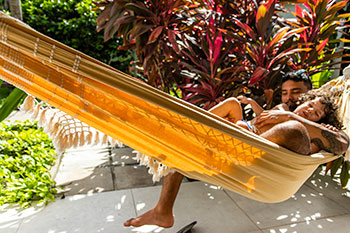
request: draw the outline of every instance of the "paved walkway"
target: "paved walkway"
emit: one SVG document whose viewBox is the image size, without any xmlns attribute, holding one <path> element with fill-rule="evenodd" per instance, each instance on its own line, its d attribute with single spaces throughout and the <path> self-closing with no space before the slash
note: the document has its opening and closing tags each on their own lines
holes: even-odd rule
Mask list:
<svg viewBox="0 0 350 233">
<path fill-rule="evenodd" d="M 157 183 L 153 184 L 145 167 L 139 167 L 133 158 L 132 149 L 125 147 L 116 149 L 112 152 L 109 148 L 97 147 L 86 147 L 68 151 L 59 161 L 55 178 L 58 185 L 64 187 L 57 197 L 56 201 L 46 206 L 34 206 L 24 210 L 12 205 L 5 205 L 0 207 L 0 233 L 91 233 L 156 232 L 175 233 L 184 226 L 196 220 L 197 224 L 192 232 L 199 233 L 252 233 L 319 232 L 342 233 L 349 232 L 350 226 L 350 195 L 349 188 L 343 190 L 339 185 L 328 177 L 318 174 L 322 171 L 317 171 L 302 187 L 295 195 L 285 202 L 277 204 L 268 204 L 256 202 L 229 191 L 220 189 L 216 186 L 197 181 L 191 182 L 184 180 L 175 207 L 175 226 L 169 229 L 164 229 L 153 226 L 148 226 L 137 228 L 124 228 L 122 224 L 128 218 L 137 216 L 154 206 L 159 196 L 161 186 Z"/>
</svg>

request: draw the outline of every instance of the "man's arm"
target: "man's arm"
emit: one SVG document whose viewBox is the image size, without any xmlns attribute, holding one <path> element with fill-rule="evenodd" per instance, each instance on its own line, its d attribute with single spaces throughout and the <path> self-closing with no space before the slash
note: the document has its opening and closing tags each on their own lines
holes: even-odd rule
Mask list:
<svg viewBox="0 0 350 233">
<path fill-rule="evenodd" d="M 325 150 L 332 153 L 337 154 L 343 154 L 347 149 L 349 145 L 349 138 L 342 130 L 335 131 L 325 127 L 320 124 L 310 121 L 295 114 L 291 112 L 277 111 L 264 111 L 261 115 L 256 118 L 255 125 L 258 129 L 266 125 L 271 124 L 275 125 L 285 121 L 294 120 L 298 121 L 303 124 L 306 128 L 309 134 L 311 142 L 313 145 L 313 152 L 317 152 L 320 150 Z"/>
</svg>

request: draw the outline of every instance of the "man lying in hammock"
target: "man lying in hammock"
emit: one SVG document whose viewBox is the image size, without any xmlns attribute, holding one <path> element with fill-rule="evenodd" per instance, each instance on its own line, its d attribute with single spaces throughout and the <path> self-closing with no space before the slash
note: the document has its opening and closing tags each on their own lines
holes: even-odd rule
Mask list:
<svg viewBox="0 0 350 233">
<path fill-rule="evenodd" d="M 304 97 L 304 103 L 300 105 L 292 112 L 284 110 L 277 110 L 263 111 L 255 120 L 254 126 L 260 136 L 300 154 L 308 155 L 323 150 L 336 154 L 342 154 L 347 150 L 349 143 L 349 139 L 347 135 L 340 130 L 341 125 L 339 121 L 336 117 L 334 105 L 329 97 L 320 96 L 313 92 L 309 92 Z M 172 227 L 174 223 L 173 210 L 174 203 L 184 175 L 176 172 L 167 175 L 164 179 L 160 199 L 154 208 L 139 217 L 130 219 L 125 222 L 123 226 L 134 226 L 136 227 L 148 224 L 156 225 L 167 228 Z M 237 99 L 231 98 L 214 107 L 210 111 L 233 122 L 241 125 L 247 129 L 246 123 L 240 122 L 242 118 L 240 103 Z M 334 123 L 333 127 L 318 123 Z M 287 107 L 282 105 L 285 109 Z"/>
<path fill-rule="evenodd" d="M 209 111 L 217 115 L 257 134 L 262 134 L 272 127 L 271 123 L 274 124 L 279 123 L 290 120 L 295 120 L 291 111 L 290 113 L 289 105 L 283 103 L 277 106 L 273 110 L 257 113 L 258 117 L 249 122 L 243 121 L 242 109 L 240 103 L 236 98 L 232 97 L 220 103 L 211 109 Z M 342 124 L 337 115 L 337 107 L 331 97 L 323 94 L 319 94 L 311 90 L 299 98 L 298 107 L 292 112 L 297 116 L 313 122 L 322 123 L 324 127 L 327 127 L 331 129 L 341 129 Z M 316 147 L 308 152 L 303 150 L 299 151 L 295 146 L 288 142 L 289 143 L 280 145 L 296 152 L 303 154 L 316 153 L 320 149 L 313 143 L 311 143 L 311 147 Z M 276 123 L 277 118 L 281 116 L 280 113 L 287 119 L 281 119 Z M 268 123 L 272 120 L 268 118 L 273 118 L 274 122 Z M 282 112 L 276 112 L 274 110 L 282 110 Z M 277 113 L 280 116 L 275 115 L 274 113 Z M 302 121 L 304 119 L 298 119 Z M 278 143 L 273 140 L 273 142 Z"/>
<path fill-rule="evenodd" d="M 287 73 L 282 76 L 281 91 L 281 99 L 282 103 L 286 104 L 292 112 L 297 106 L 297 101 L 301 94 L 303 94 L 312 89 L 312 84 L 311 80 L 307 74 L 305 70 L 301 69 L 302 70 L 292 71 Z M 242 96 L 237 97 L 241 104 L 250 104 L 255 114 L 258 115 L 265 110 L 256 102 L 256 101 L 250 98 Z"/>
</svg>

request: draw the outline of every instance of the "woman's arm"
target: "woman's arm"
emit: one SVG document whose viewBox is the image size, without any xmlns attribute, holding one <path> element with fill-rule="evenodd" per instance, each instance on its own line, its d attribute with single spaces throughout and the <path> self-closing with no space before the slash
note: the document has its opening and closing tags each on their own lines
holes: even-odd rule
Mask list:
<svg viewBox="0 0 350 233">
<path fill-rule="evenodd" d="M 246 104 L 250 104 L 253 110 L 256 115 L 257 116 L 261 114 L 264 110 L 256 101 L 250 98 L 243 96 L 238 96 L 237 99 L 241 102 L 239 103 Z"/>
</svg>

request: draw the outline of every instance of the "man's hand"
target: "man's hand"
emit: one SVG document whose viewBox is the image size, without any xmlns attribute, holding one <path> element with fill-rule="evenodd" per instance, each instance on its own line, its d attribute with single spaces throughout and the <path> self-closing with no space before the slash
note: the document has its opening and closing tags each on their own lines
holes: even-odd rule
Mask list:
<svg viewBox="0 0 350 233">
<path fill-rule="evenodd" d="M 292 114 L 294 113 L 290 112 L 277 110 L 270 110 L 268 111 L 264 111 L 258 116 L 254 119 L 252 123 L 259 129 L 263 127 L 264 126 L 272 124 L 275 125 L 293 119 Z"/>
</svg>

